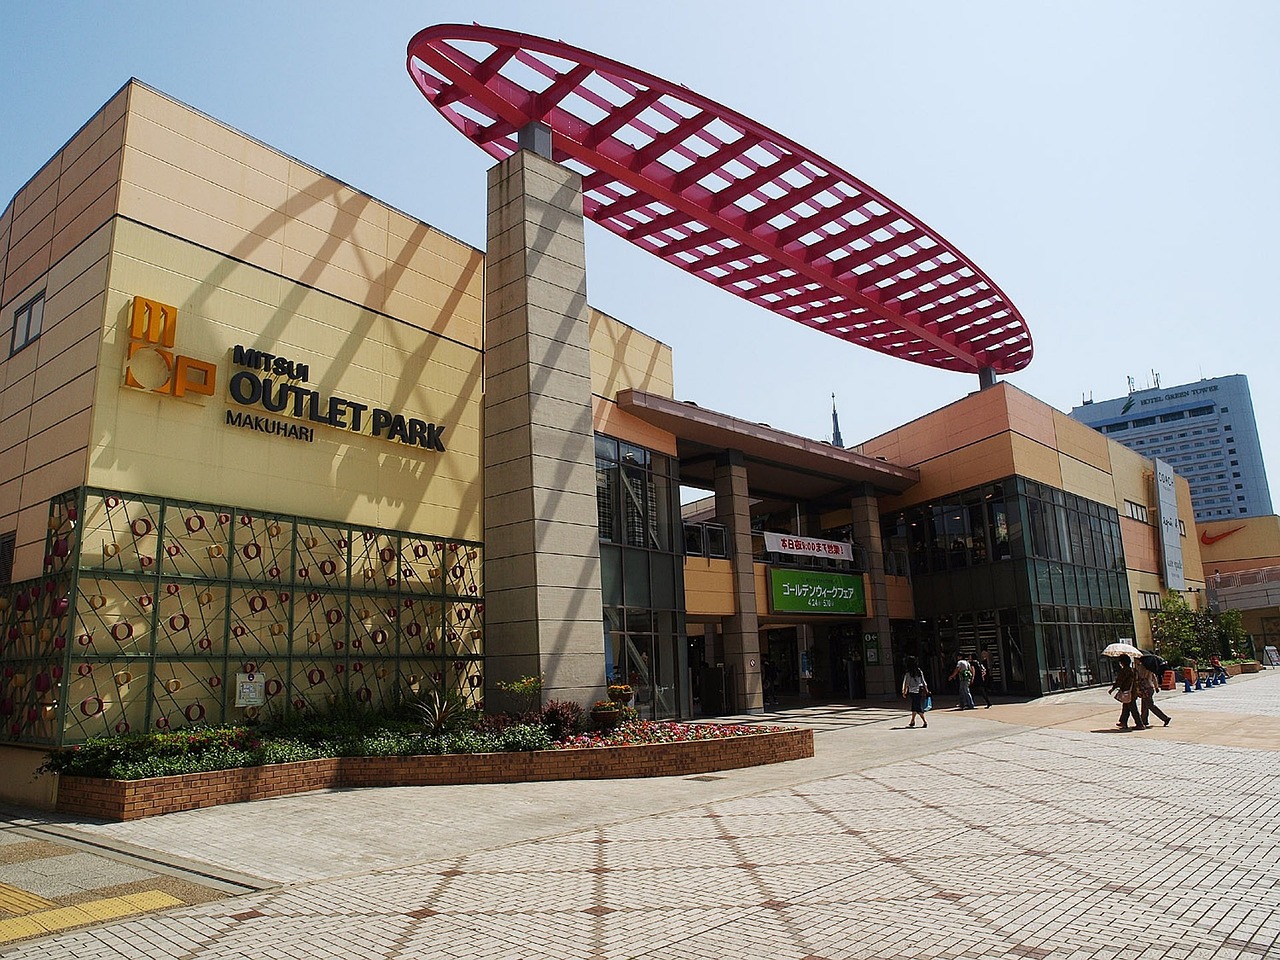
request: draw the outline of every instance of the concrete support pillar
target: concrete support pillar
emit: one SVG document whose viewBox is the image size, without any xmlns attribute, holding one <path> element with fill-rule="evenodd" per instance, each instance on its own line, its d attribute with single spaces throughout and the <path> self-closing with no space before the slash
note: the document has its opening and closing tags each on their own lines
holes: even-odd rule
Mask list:
<svg viewBox="0 0 1280 960">
<path fill-rule="evenodd" d="M 747 473 L 743 456 L 739 451 L 728 451 L 717 457 L 714 479 L 716 521 L 726 526 L 733 571 L 733 591 L 736 614 L 724 619 L 721 641 L 726 668 L 731 669 L 734 677 L 737 710 L 750 713 L 763 712 L 759 628 L 756 603 Z"/>
<path fill-rule="evenodd" d="M 604 654 L 595 484 L 593 420 L 581 185 L 581 176 L 531 152 L 521 150 L 489 171 L 485 297 L 485 391 L 484 400 L 486 703 L 490 708 L 508 706 L 496 683 L 526 675 L 544 674 L 543 696 L 587 704 L 604 695 Z"/>
<path fill-rule="evenodd" d="M 887 609 L 885 585 L 885 570 L 878 500 L 872 487 L 868 483 L 860 493 L 851 499 L 853 537 L 867 550 L 870 613 L 866 622 L 865 634 L 876 633 L 880 659 L 880 664 L 865 663 L 867 694 L 869 698 L 893 698 L 897 691 L 893 667 L 891 643 L 891 623 Z"/>
</svg>

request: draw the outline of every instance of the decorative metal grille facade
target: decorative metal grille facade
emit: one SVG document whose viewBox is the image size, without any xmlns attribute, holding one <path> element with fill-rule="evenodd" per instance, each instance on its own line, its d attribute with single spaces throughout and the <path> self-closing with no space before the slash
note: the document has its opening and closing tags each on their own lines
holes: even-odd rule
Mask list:
<svg viewBox="0 0 1280 960">
<path fill-rule="evenodd" d="M 383 706 L 406 692 L 432 686 L 457 691 L 478 707 L 484 692 L 482 549 L 478 543 L 339 524 L 300 517 L 82 488 L 51 502 L 44 577 L 0 590 L 0 696 L 4 740 L 41 744 L 74 743 L 95 735 L 240 720 L 325 708 L 340 700 Z M 243 672 L 263 681 L 263 706 L 235 706 L 235 680 Z"/>
</svg>

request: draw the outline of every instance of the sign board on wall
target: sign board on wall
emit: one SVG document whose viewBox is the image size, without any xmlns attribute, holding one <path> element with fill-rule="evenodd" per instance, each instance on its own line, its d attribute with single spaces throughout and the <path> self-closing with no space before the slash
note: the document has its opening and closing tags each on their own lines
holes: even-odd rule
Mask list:
<svg viewBox="0 0 1280 960">
<path fill-rule="evenodd" d="M 765 547 L 768 552 L 821 557 L 851 561 L 853 557 L 851 544 L 847 542 L 833 541 L 768 532 L 764 532 Z"/>
<path fill-rule="evenodd" d="M 1184 573 L 1174 469 L 1167 463 L 1159 458 L 1154 460 L 1160 519 L 1159 535 L 1161 545 L 1165 586 L 1167 590 L 1182 591 L 1186 586 Z"/>
<path fill-rule="evenodd" d="M 771 613 L 788 613 L 866 615 L 866 604 L 863 580 L 861 576 L 826 572 L 769 568 Z"/>
</svg>

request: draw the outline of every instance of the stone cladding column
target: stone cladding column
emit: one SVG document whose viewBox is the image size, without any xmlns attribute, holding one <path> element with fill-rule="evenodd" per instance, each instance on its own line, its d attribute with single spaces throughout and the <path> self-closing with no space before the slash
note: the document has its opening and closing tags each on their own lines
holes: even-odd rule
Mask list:
<svg viewBox="0 0 1280 960">
<path fill-rule="evenodd" d="M 891 622 L 888 614 L 885 584 L 885 569 L 880 514 L 874 488 L 865 484 L 862 494 L 851 498 L 853 538 L 866 549 L 867 557 L 869 600 L 872 610 L 865 623 L 865 632 L 878 634 L 880 657 L 880 664 L 865 664 L 867 694 L 869 698 L 892 698 L 896 693 L 891 641 Z"/>
<path fill-rule="evenodd" d="M 542 699 L 567 699 L 586 705 L 603 696 L 605 684 L 582 194 L 580 175 L 529 151 L 520 151 L 489 170 L 484 339 L 485 389 L 484 409 L 486 705 L 491 709 L 512 706 L 495 684 L 526 675 L 544 675 Z"/>
<path fill-rule="evenodd" d="M 724 619 L 721 639 L 725 665 L 732 670 L 737 711 L 752 713 L 763 712 L 758 615 L 757 611 L 747 471 L 742 453 L 731 450 L 719 455 L 715 465 L 714 486 L 716 521 L 726 526 L 732 564 L 735 613 Z"/>
</svg>

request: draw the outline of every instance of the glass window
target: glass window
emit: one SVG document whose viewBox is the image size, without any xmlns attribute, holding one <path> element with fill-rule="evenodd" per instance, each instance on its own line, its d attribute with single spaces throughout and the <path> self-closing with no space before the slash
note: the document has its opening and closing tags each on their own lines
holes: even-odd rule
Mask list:
<svg viewBox="0 0 1280 960">
<path fill-rule="evenodd" d="M 42 331 L 45 292 L 41 291 L 37 296 L 20 307 L 15 312 L 10 354 L 14 355 L 39 337 Z"/>
<path fill-rule="evenodd" d="M 616 465 L 597 458 L 596 467 L 596 486 L 598 521 L 598 534 L 600 541 L 617 542 L 619 538 L 618 524 L 619 510 L 619 488 L 618 469 Z"/>
<path fill-rule="evenodd" d="M 725 527 L 719 524 L 705 524 L 704 527 L 707 556 L 714 558 L 728 558 L 727 532 Z"/>
</svg>

